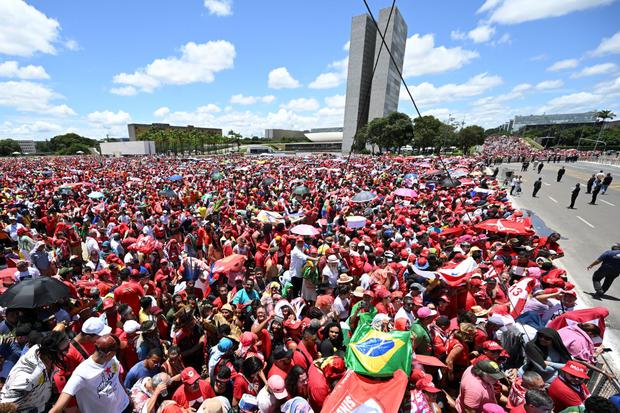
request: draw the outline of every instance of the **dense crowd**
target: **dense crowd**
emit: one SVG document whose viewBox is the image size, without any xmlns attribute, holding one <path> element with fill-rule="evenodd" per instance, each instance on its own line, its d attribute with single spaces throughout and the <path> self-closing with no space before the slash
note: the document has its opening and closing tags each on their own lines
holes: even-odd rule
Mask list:
<svg viewBox="0 0 620 413">
<path fill-rule="evenodd" d="M 488 161 L 495 164 L 505 162 L 509 163 L 514 162 L 533 162 L 537 161 L 558 162 L 575 162 L 582 159 L 598 158 L 603 153 L 599 150 L 579 151 L 573 148 L 554 148 L 538 149 L 534 147 L 520 137 L 514 136 L 497 135 L 486 138 L 483 148 L 483 154 Z"/>
<path fill-rule="evenodd" d="M 554 261 L 563 255 L 559 234 L 537 235 L 526 217 L 511 206 L 506 190 L 489 174 L 488 161 L 498 153 L 514 150 L 504 138 L 490 143 L 479 158 L 352 157 L 349 161 L 331 156 L 170 158 L 166 157 L 119 158 L 77 157 L 9 159 L 0 164 L 1 243 L 0 260 L 4 294 L 51 277 L 66 286 L 67 294 L 56 302 L 27 308 L 7 305 L 0 323 L 0 412 L 255 412 L 318 412 L 339 408 L 328 401 L 351 366 L 347 356 L 355 330 L 368 326 L 377 332 L 410 331 L 413 369 L 399 403 L 401 412 L 615 412 L 612 401 L 589 394 L 586 385 L 601 352 L 607 312 L 604 308 L 585 309 L 567 275 Z M 46 291 L 24 288 L 20 293 L 45 295 Z"/>
</svg>

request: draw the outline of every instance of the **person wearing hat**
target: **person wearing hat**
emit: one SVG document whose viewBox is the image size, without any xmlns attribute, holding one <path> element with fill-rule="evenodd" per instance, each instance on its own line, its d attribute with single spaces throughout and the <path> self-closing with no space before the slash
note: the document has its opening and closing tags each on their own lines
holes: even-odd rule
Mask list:
<svg viewBox="0 0 620 413">
<path fill-rule="evenodd" d="M 459 394 L 456 400 L 456 409 L 458 413 L 472 413 L 482 411 L 482 407 L 487 403 L 497 403 L 495 395 L 494 385 L 500 380 L 505 378 L 504 374 L 497 363 L 490 360 L 482 360 L 476 364 L 467 368 L 463 374 L 460 384 L 460 389 Z"/>
<path fill-rule="evenodd" d="M 422 307 L 417 310 L 417 319 L 412 323 L 411 328 L 414 350 L 415 354 L 429 355 L 433 355 L 432 341 L 429 330 L 429 326 L 434 320 L 437 315 L 436 311 L 428 307 Z"/>
<path fill-rule="evenodd" d="M 129 398 L 120 381 L 121 366 L 115 356 L 120 346 L 120 341 L 116 336 L 106 335 L 98 338 L 95 343 L 95 352 L 78 366 L 71 376 L 50 413 L 61 413 L 73 396 L 76 400 L 81 412 L 99 412 L 120 413 L 125 411 L 129 404 Z"/>
<path fill-rule="evenodd" d="M 257 401 L 259 411 L 263 413 L 272 413 L 279 412 L 281 406 L 288 397 L 288 393 L 285 386 L 284 378 L 278 375 L 276 375 L 269 377 L 267 384 L 258 392 Z"/>
<path fill-rule="evenodd" d="M 333 308 L 337 315 L 339 321 L 346 321 L 349 315 L 350 306 L 351 300 L 350 298 L 351 292 L 349 284 L 343 284 L 338 286 L 337 291 L 338 294 L 334 301 Z M 355 291 L 360 296 L 355 298 L 363 298 L 363 288 L 357 286 Z M 356 289 L 360 288 L 360 290 Z"/>
<path fill-rule="evenodd" d="M 560 370 L 558 377 L 552 382 L 548 390 L 549 395 L 553 401 L 556 411 L 561 411 L 569 407 L 582 405 L 585 400 L 590 396 L 586 383 L 589 378 L 587 373 L 588 369 L 585 365 L 573 360 L 569 360 Z"/>
<path fill-rule="evenodd" d="M 216 395 L 213 389 L 207 380 L 202 380 L 196 370 L 192 367 L 187 367 L 182 371 L 180 376 L 182 384 L 173 394 L 172 399 L 174 401 L 180 406 L 185 409 L 193 408 L 197 409 L 204 400 L 209 398 L 216 397 Z"/>
<path fill-rule="evenodd" d="M 359 314 L 364 313 L 369 313 L 369 319 L 372 319 L 378 312 L 374 305 L 372 304 L 375 297 L 375 293 L 370 290 L 364 290 L 363 293 L 362 300 L 354 304 L 351 310 L 351 314 L 348 322 L 351 327 L 353 331 L 357 324 L 359 318 Z"/>
<path fill-rule="evenodd" d="M 483 343 L 482 348 L 482 354 L 472 360 L 472 365 L 474 365 L 478 362 L 484 360 L 490 360 L 500 364 L 499 360 L 502 353 L 507 354 L 502 346 L 495 341 L 491 340 L 488 340 Z"/>
<path fill-rule="evenodd" d="M 332 254 L 327 257 L 326 265 L 324 267 L 322 271 L 322 278 L 323 282 L 328 283 L 333 288 L 340 284 L 347 283 L 345 280 L 349 279 L 348 283 L 354 279 L 346 274 L 339 274 L 340 261 L 337 256 Z"/>
<path fill-rule="evenodd" d="M 342 377 L 347 369 L 344 360 L 338 356 L 330 356 L 332 357 L 323 358 L 310 365 L 308 372 L 308 399 L 311 406 L 315 412 L 320 412 L 327 397 L 333 389 L 336 384 Z"/>
<path fill-rule="evenodd" d="M 3 348 L 2 355 L 4 359 L 0 373 L 0 381 L 5 382 L 8 375 L 21 356 L 23 354 L 27 352 L 29 348 L 28 346 L 29 342 L 28 338 L 32 330 L 32 327 L 30 323 L 21 323 L 15 328 L 14 333 L 15 339 L 11 342 L 5 343 L 0 347 Z"/>
<path fill-rule="evenodd" d="M 293 356 L 293 351 L 282 346 L 278 346 L 273 349 L 271 356 L 272 356 L 273 363 L 268 373 L 268 378 L 271 378 L 273 376 L 279 376 L 284 380 L 286 376 L 293 366 L 292 360 Z"/>
<path fill-rule="evenodd" d="M 318 257 L 312 257 L 303 252 L 304 244 L 304 240 L 303 236 L 298 236 L 296 239 L 295 245 L 290 254 L 290 259 L 289 274 L 291 278 L 291 282 L 293 286 L 291 292 L 291 297 L 294 298 L 300 295 L 303 279 L 303 269 L 308 260 L 318 261 Z"/>
</svg>

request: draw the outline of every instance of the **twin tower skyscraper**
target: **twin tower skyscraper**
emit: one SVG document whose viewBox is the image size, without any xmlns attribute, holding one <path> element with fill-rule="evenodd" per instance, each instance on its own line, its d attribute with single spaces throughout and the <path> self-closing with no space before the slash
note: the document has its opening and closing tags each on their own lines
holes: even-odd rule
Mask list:
<svg viewBox="0 0 620 413">
<path fill-rule="evenodd" d="M 349 54 L 346 97 L 343 133 L 342 154 L 349 154 L 357 131 L 373 119 L 386 116 L 390 113 L 397 110 L 401 83 L 398 71 L 402 73 L 407 35 L 407 26 L 398 9 L 395 7 L 382 9 L 379 15 L 378 26 L 394 59 L 392 60 L 372 19 L 368 14 L 353 17 L 352 21 Z"/>
</svg>

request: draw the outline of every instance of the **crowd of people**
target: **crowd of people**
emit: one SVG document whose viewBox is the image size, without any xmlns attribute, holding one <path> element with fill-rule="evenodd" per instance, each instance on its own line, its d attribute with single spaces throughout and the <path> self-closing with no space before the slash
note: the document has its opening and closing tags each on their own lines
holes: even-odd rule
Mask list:
<svg viewBox="0 0 620 413">
<path fill-rule="evenodd" d="M 0 164 L 1 237 L 0 264 L 4 291 L 51 276 L 68 287 L 64 299 L 38 308 L 5 308 L 0 323 L 0 412 L 164 413 L 191 412 L 331 412 L 327 399 L 350 367 L 345 361 L 348 343 L 365 319 L 378 331 L 410 331 L 414 365 L 401 404 L 401 412 L 616 412 L 617 401 L 590 395 L 586 385 L 603 347 L 605 308 L 585 309 L 566 273 L 554 261 L 563 255 L 559 234 L 537 236 L 526 217 L 509 203 L 507 191 L 487 171 L 485 161 L 498 151 L 513 151 L 500 142 L 480 157 L 427 158 L 353 156 L 350 160 L 326 155 L 278 157 L 231 156 L 198 158 L 150 157 L 109 159 L 92 156 L 9 159 Z M 430 355 L 434 364 L 415 358 Z"/>
</svg>

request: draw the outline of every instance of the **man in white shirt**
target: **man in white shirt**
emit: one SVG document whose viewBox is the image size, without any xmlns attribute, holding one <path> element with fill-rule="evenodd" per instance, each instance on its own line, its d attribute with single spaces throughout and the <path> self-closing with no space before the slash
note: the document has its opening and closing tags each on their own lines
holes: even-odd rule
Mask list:
<svg viewBox="0 0 620 413">
<path fill-rule="evenodd" d="M 298 236 L 296 239 L 296 243 L 291 252 L 291 257 L 289 271 L 291 282 L 293 286 L 292 291 L 292 297 L 298 297 L 300 293 L 303 279 L 302 270 L 308 259 L 316 261 L 319 259 L 311 257 L 303 252 L 304 242 L 303 236 Z"/>
<path fill-rule="evenodd" d="M 17 270 L 14 275 L 15 282 L 19 282 L 28 279 L 32 279 L 39 278 L 40 274 L 39 270 L 33 267 L 30 267 L 28 261 L 22 260 L 17 262 L 16 266 Z"/>
<path fill-rule="evenodd" d="M 268 379 L 267 386 L 265 386 L 258 392 L 257 399 L 258 408 L 261 413 L 272 413 L 280 411 L 280 407 L 288 396 L 288 393 L 286 389 L 284 379 L 278 375 L 274 375 Z"/>
<path fill-rule="evenodd" d="M 106 335 L 97 339 L 95 343 L 95 352 L 92 356 L 85 360 L 75 369 L 50 413 L 61 413 L 71 398 L 75 397 L 79 408 L 82 413 L 100 412 L 113 413 L 122 413 L 129 405 L 129 398 L 119 379 L 121 366 L 115 355 L 120 345 L 119 339 L 111 335 Z"/>
<path fill-rule="evenodd" d="M 415 317 L 413 313 L 413 307 L 414 301 L 413 297 L 408 295 L 403 298 L 403 305 L 398 311 L 395 315 L 394 320 L 401 318 L 407 318 L 412 325 L 414 323 Z"/>
<path fill-rule="evenodd" d="M 4 231 L 9 234 L 9 236 L 13 242 L 17 242 L 18 241 L 18 237 L 17 232 L 20 228 L 26 228 L 20 223 L 18 223 L 15 216 L 9 216 L 9 218 L 10 224 L 5 227 Z"/>
</svg>

